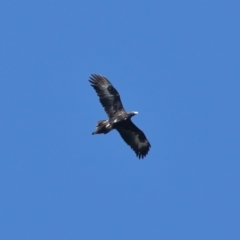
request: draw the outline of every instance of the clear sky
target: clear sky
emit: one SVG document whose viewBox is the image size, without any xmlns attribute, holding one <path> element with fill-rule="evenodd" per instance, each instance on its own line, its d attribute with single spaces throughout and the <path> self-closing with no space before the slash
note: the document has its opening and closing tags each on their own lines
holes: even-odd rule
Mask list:
<svg viewBox="0 0 240 240">
<path fill-rule="evenodd" d="M 240 34 L 239 1 L 204 0 L 200 1 L 124 1 L 28 1 L 4 1 L 0 2 L 0 132 L 0 238 L 4 240 L 93 239 L 108 239 L 219 240 L 240 240 Z M 148 156 L 143 160 L 138 160 L 133 151 L 123 141 L 115 130 L 107 135 L 91 135 L 97 121 L 108 118 L 88 80 L 91 73 L 102 74 L 110 80 L 119 92 L 126 110 L 140 112 L 132 121 L 145 132 L 152 146 Z"/>
</svg>

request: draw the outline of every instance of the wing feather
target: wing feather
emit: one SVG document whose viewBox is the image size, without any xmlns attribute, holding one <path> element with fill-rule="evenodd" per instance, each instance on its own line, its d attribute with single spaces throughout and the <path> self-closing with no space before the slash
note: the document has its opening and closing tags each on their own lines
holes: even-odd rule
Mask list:
<svg viewBox="0 0 240 240">
<path fill-rule="evenodd" d="M 90 82 L 92 87 L 94 88 L 105 111 L 109 117 L 110 118 L 114 116 L 116 112 L 121 111 L 125 111 L 122 104 L 118 91 L 116 90 L 108 79 L 100 75 L 96 74 L 92 74 L 89 81 Z"/>
<path fill-rule="evenodd" d="M 116 128 L 116 129 L 120 134 L 123 139 L 133 150 L 136 154 L 139 159 L 142 158 L 143 158 L 147 155 L 149 150 L 151 146 L 144 133 L 129 119 L 129 120 L 121 122 Z"/>
</svg>

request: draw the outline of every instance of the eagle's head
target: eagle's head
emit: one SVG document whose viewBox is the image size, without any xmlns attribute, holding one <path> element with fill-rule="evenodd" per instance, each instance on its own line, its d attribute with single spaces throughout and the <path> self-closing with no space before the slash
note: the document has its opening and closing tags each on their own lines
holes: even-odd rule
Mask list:
<svg viewBox="0 0 240 240">
<path fill-rule="evenodd" d="M 131 112 L 130 113 L 130 117 L 131 117 L 138 114 L 138 112 L 137 111 L 133 111 Z"/>
</svg>

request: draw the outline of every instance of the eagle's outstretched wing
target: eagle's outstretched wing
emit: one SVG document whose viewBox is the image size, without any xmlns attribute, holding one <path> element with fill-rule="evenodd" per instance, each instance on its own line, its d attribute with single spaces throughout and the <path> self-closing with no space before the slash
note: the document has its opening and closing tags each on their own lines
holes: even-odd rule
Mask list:
<svg viewBox="0 0 240 240">
<path fill-rule="evenodd" d="M 130 120 L 122 121 L 116 128 L 116 129 L 120 134 L 123 139 L 134 151 L 139 159 L 142 158 L 144 158 L 147 154 L 151 146 L 144 133 L 129 119 Z"/>
<path fill-rule="evenodd" d="M 122 104 L 119 93 L 118 92 L 113 86 L 107 78 L 97 74 L 92 74 L 89 81 L 99 97 L 99 99 L 109 118 L 113 117 L 117 111 L 125 111 Z"/>
</svg>

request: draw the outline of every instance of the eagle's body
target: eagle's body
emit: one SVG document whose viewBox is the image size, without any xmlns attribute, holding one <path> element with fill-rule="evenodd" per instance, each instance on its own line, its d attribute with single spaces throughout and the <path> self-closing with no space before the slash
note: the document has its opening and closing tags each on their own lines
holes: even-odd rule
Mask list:
<svg viewBox="0 0 240 240">
<path fill-rule="evenodd" d="M 95 131 L 91 134 L 99 134 L 103 133 L 105 134 L 109 132 L 114 129 L 118 131 L 125 142 L 135 151 L 136 155 L 140 158 L 144 158 L 147 154 L 151 146 L 144 133 L 132 123 L 131 118 L 139 112 L 127 112 L 125 111 L 121 102 L 120 95 L 110 82 L 105 77 L 96 74 L 92 74 L 89 81 L 90 81 L 91 85 L 97 93 L 100 101 L 106 112 L 109 118 L 108 120 L 104 120 L 98 121 Z"/>
<path fill-rule="evenodd" d="M 114 116 L 108 120 L 103 120 L 99 121 L 96 127 L 96 130 L 91 134 L 96 134 L 105 133 L 105 134 L 114 129 L 118 129 L 117 128 L 119 124 L 121 127 L 122 122 L 127 120 L 129 119 L 136 114 L 137 114 L 137 112 L 133 112 L 127 113 L 128 112 L 124 112 L 122 113 L 118 113 Z"/>
</svg>

